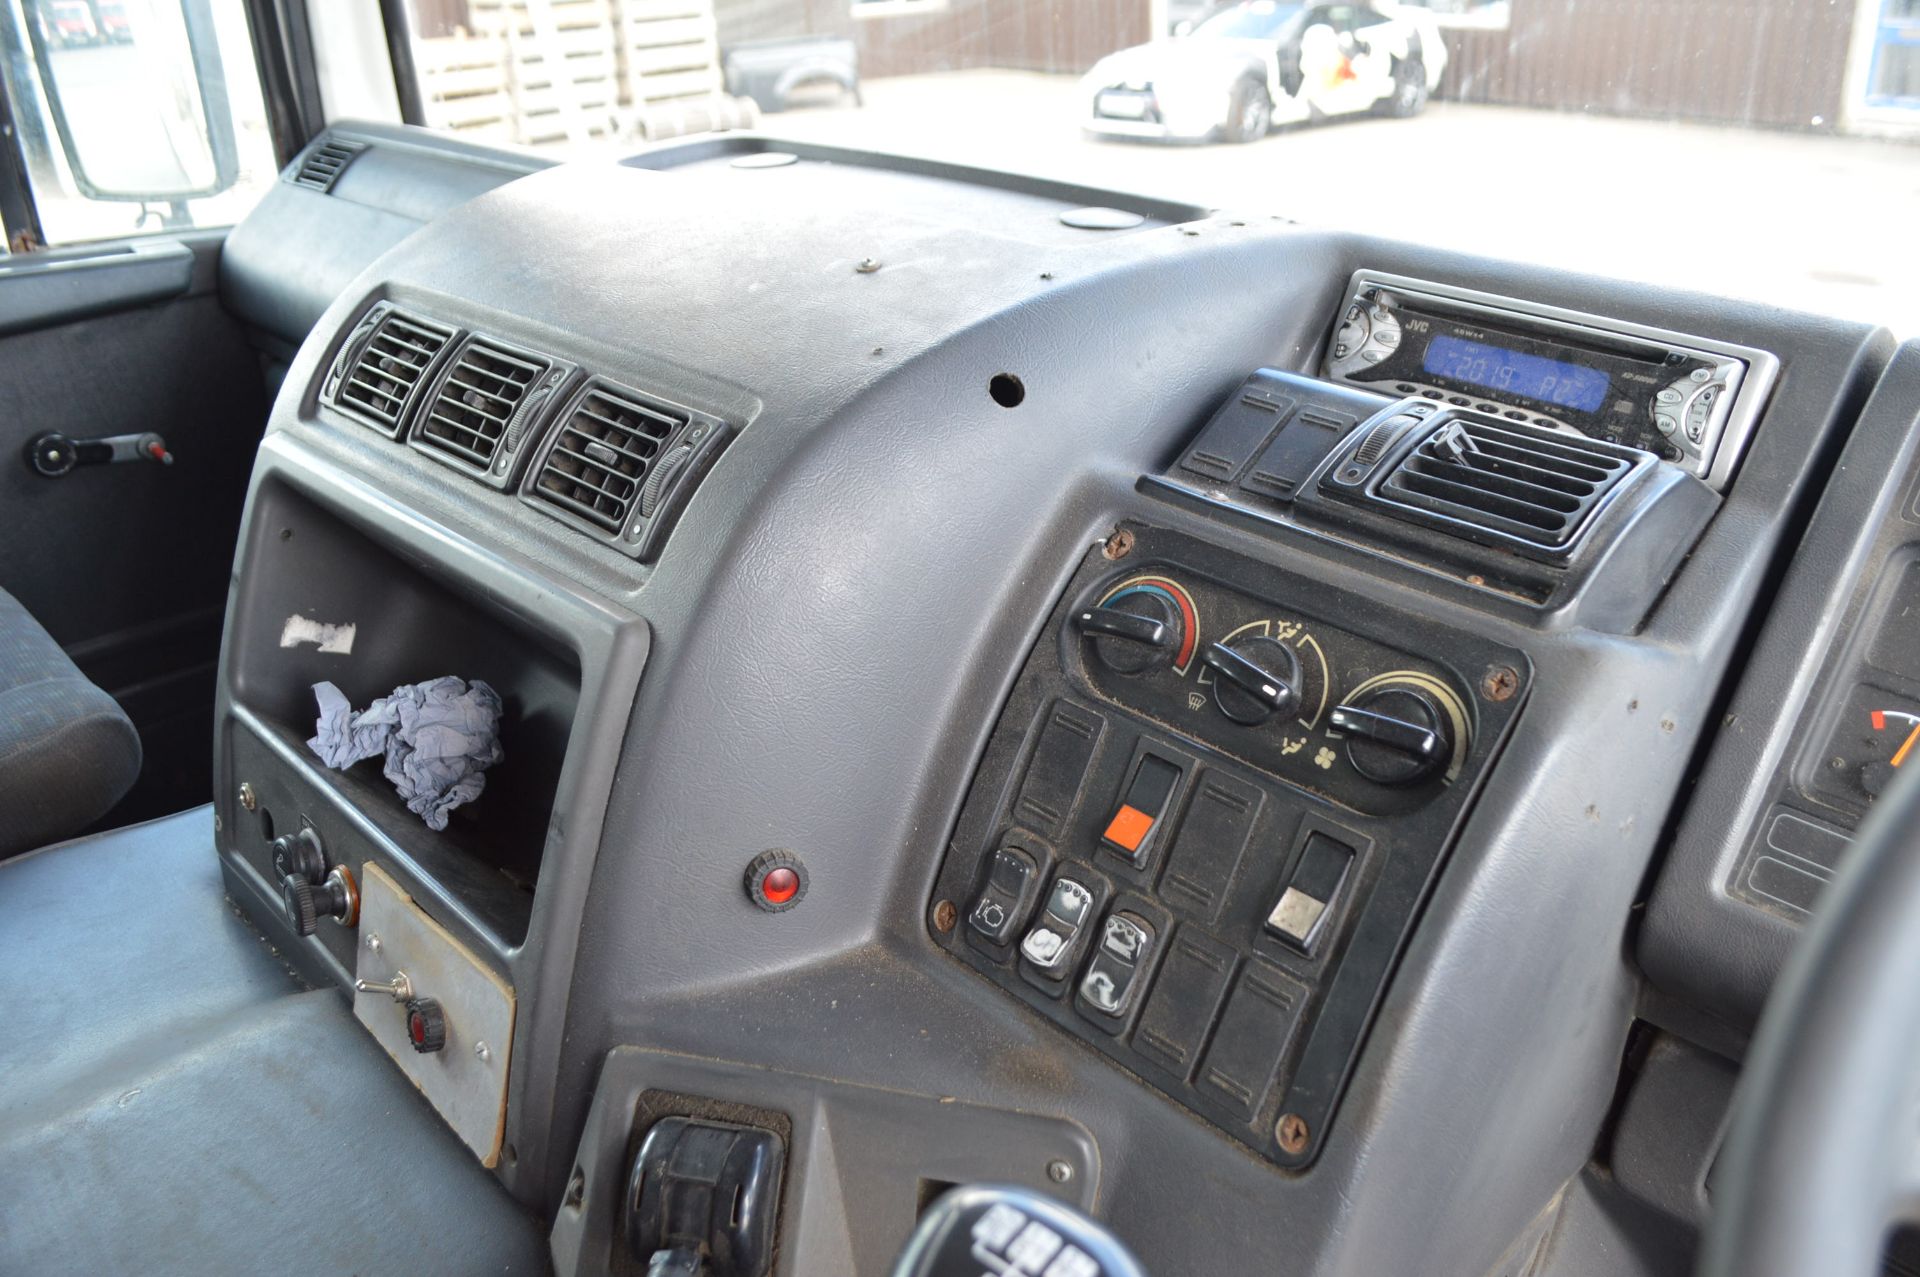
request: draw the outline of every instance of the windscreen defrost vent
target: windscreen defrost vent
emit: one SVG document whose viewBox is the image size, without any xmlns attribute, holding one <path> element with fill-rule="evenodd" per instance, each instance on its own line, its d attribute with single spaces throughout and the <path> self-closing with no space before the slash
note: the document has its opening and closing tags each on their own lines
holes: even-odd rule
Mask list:
<svg viewBox="0 0 1920 1277">
<path fill-rule="evenodd" d="M 509 350 L 493 342 L 471 337 L 456 355 L 437 385 L 436 392 L 415 425 L 414 439 L 423 445 L 483 472 L 508 459 L 502 452 L 513 453 L 522 442 L 532 406 L 531 393 L 553 366 L 550 360 Z"/>
<path fill-rule="evenodd" d="M 359 153 L 365 149 L 367 144 L 330 137 L 309 149 L 292 178 L 293 184 L 324 193 L 330 191 L 346 168 Z"/>
<path fill-rule="evenodd" d="M 379 316 L 368 335 L 357 346 L 349 342 L 346 367 L 337 369 L 328 386 L 333 404 L 397 438 L 412 400 L 433 364 L 454 336 L 451 331 L 387 308 Z"/>
<path fill-rule="evenodd" d="M 1551 550 L 1569 547 L 1601 503 L 1631 472 L 1653 461 L 1650 453 L 1534 427 L 1455 417 L 1438 427 L 1400 460 L 1371 490 L 1374 501 L 1420 512 L 1430 522 L 1471 539 L 1511 540 Z"/>
</svg>

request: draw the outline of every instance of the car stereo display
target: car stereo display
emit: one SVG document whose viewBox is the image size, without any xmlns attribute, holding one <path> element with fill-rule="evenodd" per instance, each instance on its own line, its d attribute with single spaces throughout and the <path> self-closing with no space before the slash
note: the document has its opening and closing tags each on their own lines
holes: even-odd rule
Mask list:
<svg viewBox="0 0 1920 1277">
<path fill-rule="evenodd" d="M 1424 372 L 1588 413 L 1597 412 L 1605 402 L 1612 378 L 1595 369 L 1451 335 L 1435 335 L 1428 341 L 1421 361 Z"/>
<path fill-rule="evenodd" d="M 1778 359 L 1765 351 L 1438 284 L 1361 270 L 1355 276 L 1329 336 L 1322 375 L 1389 396 L 1421 398 L 1644 450 L 1722 488 L 1728 483 L 1778 370 Z"/>
</svg>

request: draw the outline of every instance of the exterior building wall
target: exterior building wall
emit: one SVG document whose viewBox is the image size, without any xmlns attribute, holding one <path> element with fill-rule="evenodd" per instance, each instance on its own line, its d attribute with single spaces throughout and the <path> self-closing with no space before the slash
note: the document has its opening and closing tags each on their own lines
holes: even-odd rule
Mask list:
<svg viewBox="0 0 1920 1277">
<path fill-rule="evenodd" d="M 857 6 L 849 0 L 715 0 L 722 48 L 752 40 L 808 35 L 842 36 L 854 39 L 859 49 L 862 76 L 874 77 L 990 67 L 1073 73 L 1083 71 L 1104 54 L 1148 39 L 1150 24 L 1148 0 L 948 0 L 943 4 L 876 3 Z"/>
<path fill-rule="evenodd" d="M 1826 131 L 1839 127 L 1855 13 L 1853 4 L 1759 0 L 1511 0 L 1511 26 L 1502 30 L 1457 29 L 1446 32 L 1451 60 L 1438 96 L 1448 100 L 1625 115 L 1711 120 L 1740 125 Z"/>
</svg>

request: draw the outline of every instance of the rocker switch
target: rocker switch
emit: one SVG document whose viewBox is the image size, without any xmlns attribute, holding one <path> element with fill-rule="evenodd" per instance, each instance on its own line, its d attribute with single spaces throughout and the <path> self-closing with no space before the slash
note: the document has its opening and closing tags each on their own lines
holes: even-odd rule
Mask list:
<svg viewBox="0 0 1920 1277">
<path fill-rule="evenodd" d="M 1021 954 L 1043 977 L 1055 980 L 1063 978 L 1063 971 L 1069 964 L 1093 904 L 1092 892 L 1079 882 L 1063 877 L 1056 880 L 1042 916 L 1022 942 Z"/>
<path fill-rule="evenodd" d="M 1289 881 L 1266 921 L 1267 931 L 1302 952 L 1310 954 L 1337 895 L 1349 871 L 1354 854 L 1352 848 L 1316 831 L 1310 835 Z"/>
<path fill-rule="evenodd" d="M 1079 1003 L 1105 1018 L 1116 1021 L 1125 1016 L 1135 1000 L 1142 982 L 1141 974 L 1153 947 L 1154 931 L 1144 920 L 1130 913 L 1115 913 L 1107 919 L 1099 945 L 1078 990 Z"/>
<path fill-rule="evenodd" d="M 1033 905 L 1037 868 L 1029 854 L 1015 848 L 1001 847 L 994 852 L 989 865 L 987 880 L 968 915 L 968 926 L 982 940 L 995 945 L 1005 944 L 1022 923 Z"/>
<path fill-rule="evenodd" d="M 1180 767 L 1152 754 L 1145 754 L 1140 758 L 1124 791 L 1121 803 L 1110 819 L 1102 837 L 1102 844 L 1119 853 L 1137 868 L 1145 866 L 1164 821 L 1172 794 L 1182 775 Z"/>
</svg>

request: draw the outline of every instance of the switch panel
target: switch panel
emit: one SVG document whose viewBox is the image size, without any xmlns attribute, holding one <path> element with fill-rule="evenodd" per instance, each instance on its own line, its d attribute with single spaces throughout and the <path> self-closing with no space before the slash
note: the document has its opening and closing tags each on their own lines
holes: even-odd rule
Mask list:
<svg viewBox="0 0 1920 1277">
<path fill-rule="evenodd" d="M 507 1080 L 515 1013 L 514 992 L 504 979 L 446 932 L 376 863 L 366 862 L 361 875 L 361 910 L 354 1014 L 486 1167 L 497 1165 L 503 1138 Z"/>
<path fill-rule="evenodd" d="M 1330 1125 L 1385 983 L 1481 775 L 1525 702 L 1529 666 L 1517 650 L 1232 555 L 1169 530 L 1131 525 L 1135 550 L 1121 566 L 1091 552 L 1051 618 L 1058 641 L 1036 646 L 988 743 L 930 904 L 964 904 L 964 925 L 940 930 L 938 907 L 928 912 L 933 939 L 1011 996 L 1269 1160 L 1292 1168 L 1310 1165 Z M 1302 1119 L 1310 1139 L 1281 1149 L 1275 1128 L 1282 1114 Z M 1245 435 L 1219 441 L 1248 449 L 1268 405 L 1246 404 Z M 1494 669 L 1512 671 L 1497 701 L 1480 691 Z"/>
</svg>

